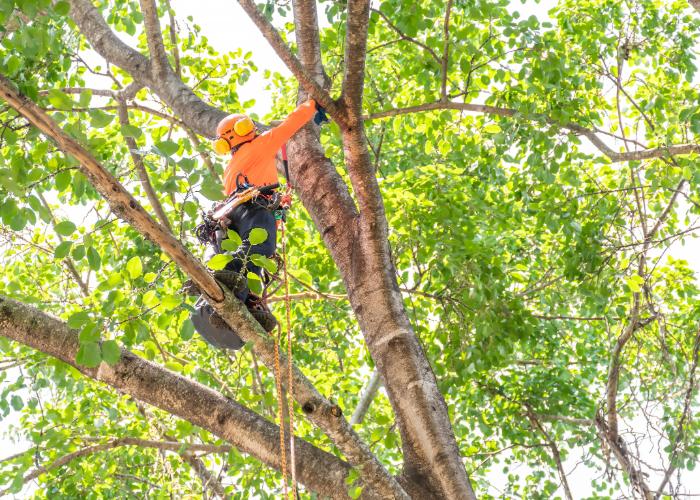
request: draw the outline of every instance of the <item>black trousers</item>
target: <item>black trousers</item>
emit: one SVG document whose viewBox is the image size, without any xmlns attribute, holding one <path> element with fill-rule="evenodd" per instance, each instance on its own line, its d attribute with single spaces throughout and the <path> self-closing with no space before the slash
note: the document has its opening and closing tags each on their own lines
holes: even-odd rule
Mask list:
<svg viewBox="0 0 700 500">
<path fill-rule="evenodd" d="M 232 254 L 234 259 L 226 265 L 226 269 L 241 273 L 243 265 L 247 260 L 247 270 L 256 274 L 262 278 L 262 269 L 250 261 L 250 255 L 257 254 L 272 258 L 276 249 L 276 222 L 274 212 L 251 201 L 236 207 L 228 217 L 230 221 L 229 228 L 237 232 L 243 241 L 242 245 Z M 261 228 L 267 231 L 267 238 L 264 242 L 251 246 L 248 240 L 250 233 L 253 228 Z M 245 302 L 251 292 L 246 286 L 244 291 L 236 295 L 239 299 Z M 217 253 L 223 253 L 218 242 Z"/>
</svg>

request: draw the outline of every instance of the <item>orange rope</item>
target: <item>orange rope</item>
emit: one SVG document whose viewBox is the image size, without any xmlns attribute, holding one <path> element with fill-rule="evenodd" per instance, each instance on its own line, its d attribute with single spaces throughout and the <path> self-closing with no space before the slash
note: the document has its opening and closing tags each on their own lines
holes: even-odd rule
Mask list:
<svg viewBox="0 0 700 500">
<path fill-rule="evenodd" d="M 275 359 L 275 372 L 278 406 L 278 413 L 280 433 L 280 447 L 281 469 L 283 477 L 285 498 L 288 496 L 287 471 L 284 424 L 283 409 L 283 398 L 281 378 L 280 355 L 279 345 L 281 338 L 281 328 L 278 323 L 277 339 L 275 339 L 274 353 Z"/>
<path fill-rule="evenodd" d="M 291 318 L 291 309 L 289 285 L 287 266 L 286 237 L 285 224 L 284 221 L 281 226 L 282 238 L 283 273 L 284 273 L 285 293 L 287 340 L 288 382 L 288 407 L 290 431 L 290 453 L 292 489 L 290 493 L 290 498 L 295 498 L 297 489 L 295 459 L 294 432 L 294 407 L 293 390 L 292 347 Z"/>
</svg>

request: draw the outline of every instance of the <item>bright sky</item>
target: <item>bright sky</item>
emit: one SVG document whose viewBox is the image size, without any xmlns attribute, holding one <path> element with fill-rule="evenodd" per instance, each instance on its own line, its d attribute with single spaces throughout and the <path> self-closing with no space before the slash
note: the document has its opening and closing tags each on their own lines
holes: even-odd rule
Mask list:
<svg viewBox="0 0 700 500">
<path fill-rule="evenodd" d="M 239 48 L 252 51 L 260 72 L 251 76 L 250 80 L 239 90 L 242 100 L 256 98 L 256 103 L 252 110 L 260 115 L 266 114 L 273 104 L 270 92 L 264 90 L 267 82 L 262 78 L 262 70 L 267 69 L 289 75 L 289 71 L 279 59 L 239 5 L 231 0 L 206 0 L 206 2 L 187 0 L 171 0 L 179 20 L 184 20 L 188 16 L 193 16 L 195 22 L 202 27 L 202 32 L 216 49 L 222 52 Z M 565 464 L 566 470 L 576 469 L 570 478 L 571 484 L 575 489 L 574 494 L 576 498 L 591 493 L 591 483 L 595 481 L 588 469 L 574 466 L 580 457 L 574 457 Z M 700 277 L 700 241 L 696 240 L 684 246 L 676 245 L 668 252 L 678 258 L 683 258 L 689 261 Z M 557 3 L 553 0 L 545 0 L 537 4 L 529 0 L 524 5 L 516 0 L 512 6 L 526 16 L 534 14 L 542 20 L 547 18 L 547 11 Z M 0 459 L 27 448 L 29 443 L 14 443 L 2 436 L 0 440 Z M 7 430 L 9 425 L 17 423 L 19 415 L 13 412 L 9 417 L 0 423 L 0 432 Z M 700 478 L 689 479 L 686 486 L 695 493 L 700 493 Z M 30 490 L 26 489 L 19 497 L 26 496 Z M 519 472 L 525 472 L 527 468 L 523 465 Z M 497 486 L 497 474 L 494 479 Z"/>
</svg>

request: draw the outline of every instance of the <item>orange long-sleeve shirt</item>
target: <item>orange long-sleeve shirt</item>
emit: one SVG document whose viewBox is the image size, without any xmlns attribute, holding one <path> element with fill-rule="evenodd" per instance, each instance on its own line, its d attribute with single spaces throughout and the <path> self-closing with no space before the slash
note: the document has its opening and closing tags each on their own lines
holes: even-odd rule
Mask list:
<svg viewBox="0 0 700 500">
<path fill-rule="evenodd" d="M 275 157 L 279 149 L 304 125 L 314 116 L 316 109 L 314 100 L 310 100 L 300 105 L 278 126 L 263 133 L 252 140 L 241 145 L 229 162 L 224 173 L 224 191 L 227 196 L 236 190 L 236 177 L 240 173 L 246 176 L 251 184 L 258 186 L 274 184 L 278 182 Z"/>
</svg>

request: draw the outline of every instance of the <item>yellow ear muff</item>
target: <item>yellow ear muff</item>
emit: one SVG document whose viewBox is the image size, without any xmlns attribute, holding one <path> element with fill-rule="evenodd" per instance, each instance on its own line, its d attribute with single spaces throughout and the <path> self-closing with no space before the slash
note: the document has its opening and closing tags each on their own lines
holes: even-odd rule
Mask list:
<svg viewBox="0 0 700 500">
<path fill-rule="evenodd" d="M 253 121 L 248 117 L 246 117 L 239 120 L 235 123 L 233 127 L 234 131 L 238 136 L 243 137 L 251 133 L 255 128 Z"/>
<path fill-rule="evenodd" d="M 214 141 L 214 149 L 218 154 L 223 155 L 230 152 L 231 148 L 228 141 L 221 137 Z"/>
</svg>

